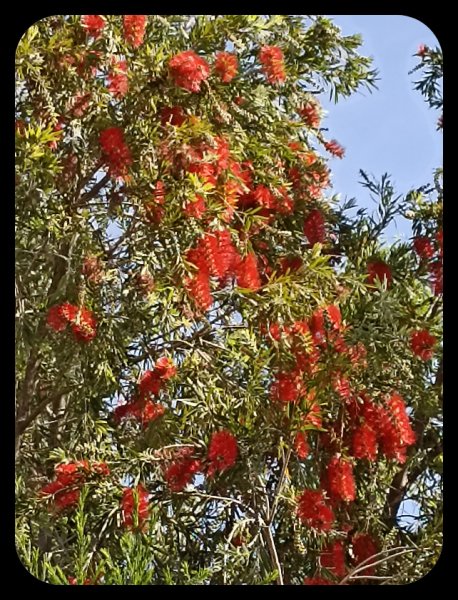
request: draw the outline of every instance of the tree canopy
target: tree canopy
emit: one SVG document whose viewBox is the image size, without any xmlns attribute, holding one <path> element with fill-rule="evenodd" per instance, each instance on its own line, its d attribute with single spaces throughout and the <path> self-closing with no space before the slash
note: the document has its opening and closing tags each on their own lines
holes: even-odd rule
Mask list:
<svg viewBox="0 0 458 600">
<path fill-rule="evenodd" d="M 359 54 L 360 35 L 344 36 L 332 21 L 322 16 L 264 15 L 65 15 L 44 18 L 25 31 L 16 52 L 16 546 L 23 565 L 36 577 L 53 584 L 408 584 L 431 570 L 441 550 L 442 498 L 442 182 L 439 168 L 433 181 L 405 194 L 396 192 L 387 174 L 376 180 L 361 172 L 362 184 L 378 203 L 374 214 L 332 194 L 329 160 L 344 159 L 345 150 L 327 131 L 318 95 L 326 91 L 337 103 L 363 87 L 373 89 L 378 76 L 369 59 Z M 442 53 L 423 46 L 418 49 L 417 88 L 433 109 L 441 109 Z M 383 230 L 401 214 L 412 221 L 413 235 L 409 242 L 383 242 Z M 418 508 L 410 528 L 399 517 L 407 501 Z"/>
</svg>

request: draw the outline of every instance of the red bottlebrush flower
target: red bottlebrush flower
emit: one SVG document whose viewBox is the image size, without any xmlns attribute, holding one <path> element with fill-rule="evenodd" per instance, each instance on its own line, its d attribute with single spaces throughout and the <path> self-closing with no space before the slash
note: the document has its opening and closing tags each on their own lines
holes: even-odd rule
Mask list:
<svg viewBox="0 0 458 600">
<path fill-rule="evenodd" d="M 284 372 L 286 373 L 278 373 L 276 379 L 271 388 L 271 396 L 274 401 L 278 401 L 282 403 L 294 403 L 298 401 L 301 391 L 301 382 L 296 373 Z"/>
<path fill-rule="evenodd" d="M 312 404 L 309 406 L 308 411 L 302 422 L 306 425 L 311 425 L 317 428 L 322 428 L 322 420 L 320 408 L 319 404 L 313 401 L 315 395 L 314 391 L 308 395 L 308 401 L 312 400 Z"/>
<path fill-rule="evenodd" d="M 386 404 L 392 416 L 399 433 L 400 442 L 407 446 L 414 444 L 416 440 L 416 436 L 411 426 L 409 417 L 406 411 L 406 406 L 402 397 L 398 393 L 393 393 L 387 401 Z"/>
<path fill-rule="evenodd" d="M 256 256 L 252 251 L 244 258 L 240 260 L 236 268 L 237 286 L 255 291 L 257 291 L 261 286 L 261 281 L 258 269 L 258 265 Z"/>
<path fill-rule="evenodd" d="M 134 48 L 138 48 L 143 42 L 147 21 L 147 15 L 124 15 L 123 19 L 124 37 L 127 43 Z"/>
<path fill-rule="evenodd" d="M 194 301 L 196 305 L 200 310 L 207 311 L 213 303 L 213 299 L 210 288 L 209 275 L 208 270 L 199 270 L 199 272 L 194 276 L 185 280 L 185 287 L 188 294 Z"/>
<path fill-rule="evenodd" d="M 353 552 L 354 556 L 354 565 L 357 566 L 379 552 L 378 546 L 370 535 L 358 533 L 359 534 L 354 535 L 352 539 Z M 374 561 L 367 561 L 368 567 L 361 570 L 358 574 L 362 576 L 372 576 L 375 572 L 375 567 L 371 567 L 370 564 L 378 559 L 374 559 Z"/>
<path fill-rule="evenodd" d="M 368 273 L 367 278 L 367 284 L 373 285 L 376 279 L 383 283 L 384 280 L 386 280 L 387 287 L 390 287 L 392 280 L 392 275 L 390 267 L 382 261 L 372 261 L 367 264 L 367 269 Z"/>
<path fill-rule="evenodd" d="M 167 380 L 171 378 L 176 375 L 177 371 L 176 367 L 171 359 L 167 357 L 162 357 L 157 360 L 155 365 L 154 372 L 163 380 Z"/>
<path fill-rule="evenodd" d="M 433 257 L 434 253 L 434 248 L 432 242 L 428 238 L 423 236 L 419 236 L 414 238 L 413 245 L 415 251 L 422 260 L 427 260 Z"/>
<path fill-rule="evenodd" d="M 331 529 L 334 518 L 333 509 L 326 504 L 323 491 L 319 490 L 312 490 L 308 489 L 303 492 L 299 498 L 297 512 L 299 518 L 302 522 L 318 531 L 328 531 Z"/>
<path fill-rule="evenodd" d="M 432 276 L 432 284 L 434 295 L 437 296 L 443 293 L 443 266 L 441 260 L 437 260 L 430 264 L 430 272 Z"/>
<path fill-rule="evenodd" d="M 77 580 L 75 577 L 68 577 L 68 581 L 69 585 L 78 585 Z M 86 578 L 83 583 L 82 585 L 90 585 L 92 584 L 91 579 L 87 578 Z"/>
<path fill-rule="evenodd" d="M 230 153 L 229 144 L 228 140 L 222 137 L 215 138 L 216 146 L 214 152 L 216 155 L 216 164 L 217 174 L 224 170 L 228 168 L 230 163 Z"/>
<path fill-rule="evenodd" d="M 238 534 L 234 536 L 233 536 L 231 540 L 231 544 L 235 547 L 239 547 L 243 546 L 246 542 L 245 538 L 242 535 Z"/>
<path fill-rule="evenodd" d="M 100 15 L 82 15 L 81 20 L 82 26 L 87 30 L 88 34 L 96 39 L 100 37 L 103 30 L 105 26 L 105 19 Z"/>
<path fill-rule="evenodd" d="M 426 54 L 428 50 L 428 47 L 424 44 L 420 44 L 417 51 L 417 55 L 421 57 L 424 57 Z"/>
<path fill-rule="evenodd" d="M 343 541 L 337 540 L 325 547 L 320 554 L 320 558 L 321 566 L 327 569 L 337 577 L 339 578 L 343 578 L 347 572 L 345 561 L 345 550 Z"/>
<path fill-rule="evenodd" d="M 178 460 L 170 465 L 166 470 L 164 476 L 168 486 L 172 492 L 177 492 L 183 490 L 192 480 L 195 474 L 201 470 L 201 464 L 199 460 L 188 457 Z"/>
<path fill-rule="evenodd" d="M 332 385 L 334 390 L 342 399 L 346 400 L 350 399 L 351 395 L 351 388 L 349 380 L 345 377 L 339 372 L 335 372 L 332 377 Z"/>
<path fill-rule="evenodd" d="M 431 359 L 434 353 L 433 349 L 437 339 L 426 330 L 419 330 L 411 333 L 410 338 L 410 344 L 413 352 L 423 360 L 427 361 Z"/>
<path fill-rule="evenodd" d="M 340 309 L 337 305 L 330 305 L 326 307 L 326 311 L 333 326 L 336 330 L 341 330 L 342 328 L 342 318 L 341 314 Z"/>
<path fill-rule="evenodd" d="M 320 104 L 315 100 L 311 99 L 303 106 L 297 111 L 307 125 L 312 128 L 317 129 L 319 128 L 321 117 Z"/>
<path fill-rule="evenodd" d="M 275 199 L 276 204 L 275 208 L 277 209 L 280 214 L 284 215 L 291 214 L 294 209 L 294 200 L 287 194 L 287 190 L 283 187 L 278 187 L 277 191 L 282 197 Z"/>
<path fill-rule="evenodd" d="M 334 156 L 338 157 L 338 158 L 342 159 L 345 153 L 345 149 L 335 140 L 331 140 L 331 141 L 325 143 L 324 145 L 326 150 Z"/>
<path fill-rule="evenodd" d="M 406 459 L 406 445 L 404 445 L 400 437 L 400 433 L 389 413 L 384 407 L 378 406 L 379 407 L 374 407 L 376 411 L 376 419 L 373 424 L 371 422 L 372 427 L 376 430 L 381 451 L 388 458 L 397 460 L 402 465 Z"/>
<path fill-rule="evenodd" d="M 199 92 L 202 82 L 208 78 L 210 72 L 210 68 L 206 60 L 199 56 L 193 50 L 189 50 L 180 53 L 173 57 L 169 62 L 169 66 L 170 74 L 175 84 L 184 89 L 191 92 Z"/>
<path fill-rule="evenodd" d="M 268 82 L 273 84 L 278 83 L 282 83 L 286 80 L 286 76 L 283 52 L 278 46 L 263 46 L 259 53 L 259 59 L 263 66 L 262 69 L 267 78 Z"/>
<path fill-rule="evenodd" d="M 306 218 L 304 222 L 303 230 L 311 246 L 317 243 L 323 244 L 325 239 L 325 224 L 326 222 L 323 215 L 321 211 L 317 209 L 313 209 Z"/>
<path fill-rule="evenodd" d="M 336 456 L 334 456 L 329 463 L 327 470 L 327 480 L 329 487 L 329 491 L 332 496 L 340 499 L 346 502 L 350 502 L 356 499 L 356 491 L 352 465 L 350 462 Z"/>
<path fill-rule="evenodd" d="M 62 331 L 67 327 L 68 321 L 66 317 L 62 313 L 62 305 L 55 305 L 50 307 L 47 315 L 47 322 L 48 326 L 52 328 L 54 331 L 58 332 Z"/>
<path fill-rule="evenodd" d="M 253 196 L 259 206 L 263 207 L 267 209 L 273 209 L 276 204 L 276 200 L 270 191 L 267 187 L 261 184 L 261 185 L 256 186 L 253 192 Z"/>
<path fill-rule="evenodd" d="M 78 313 L 78 307 L 67 302 L 61 305 L 61 312 L 63 316 L 68 322 L 72 322 L 76 320 Z"/>
<path fill-rule="evenodd" d="M 312 315 L 309 321 L 309 326 L 312 336 L 314 343 L 318 346 L 324 345 L 326 340 L 325 336 L 324 319 L 324 314 L 323 309 L 316 309 Z"/>
<path fill-rule="evenodd" d="M 81 306 L 74 320 L 71 324 L 71 328 L 74 336 L 78 341 L 84 342 L 88 342 L 95 338 L 97 323 L 94 314 L 89 310 Z"/>
<path fill-rule="evenodd" d="M 207 208 L 205 199 L 201 195 L 196 195 L 194 198 L 186 203 L 183 209 L 184 213 L 189 217 L 193 217 L 199 220 L 205 213 Z"/>
<path fill-rule="evenodd" d="M 156 403 L 148 400 L 144 403 L 142 401 L 138 403 L 140 409 L 137 414 L 138 414 L 138 421 L 139 419 L 144 427 L 148 427 L 149 423 L 154 421 L 160 417 L 165 413 L 165 409 L 162 404 Z"/>
<path fill-rule="evenodd" d="M 187 119 L 187 117 L 181 107 L 177 106 L 173 107 L 163 107 L 160 112 L 160 118 L 162 126 L 169 124 L 180 127 Z"/>
<path fill-rule="evenodd" d="M 304 579 L 304 585 L 333 585 L 333 583 L 332 582 L 321 577 L 309 577 Z"/>
<path fill-rule="evenodd" d="M 377 454 L 377 438 L 376 433 L 372 427 L 367 423 L 364 423 L 355 429 L 352 436 L 352 454 L 355 458 L 362 459 L 366 458 L 370 461 L 375 461 Z"/>
<path fill-rule="evenodd" d="M 73 485 L 80 481 L 84 478 L 84 474 L 81 469 L 86 465 L 89 466 L 86 460 L 86 464 L 82 463 L 62 463 L 56 466 L 55 469 L 56 477 L 58 481 L 62 486 L 66 486 Z"/>
<path fill-rule="evenodd" d="M 127 62 L 123 60 L 117 61 L 113 64 L 114 71 L 109 73 L 107 78 L 108 82 L 108 89 L 111 94 L 116 97 L 123 97 L 127 93 L 128 89 Z"/>
<path fill-rule="evenodd" d="M 309 455 L 310 449 L 307 439 L 307 432 L 297 432 L 294 441 L 294 445 L 295 451 L 299 459 L 303 460 Z"/>
<path fill-rule="evenodd" d="M 133 488 L 124 488 L 121 504 L 123 520 L 123 525 L 128 529 L 135 527 L 141 530 L 145 527 L 145 522 L 149 516 L 148 500 L 149 496 L 149 492 L 140 484 Z"/>
<path fill-rule="evenodd" d="M 95 462 L 91 464 L 90 468 L 92 472 L 98 475 L 104 476 L 108 476 L 110 474 L 110 470 L 108 466 L 105 462 Z"/>
<path fill-rule="evenodd" d="M 238 60 L 236 56 L 232 53 L 226 52 L 217 52 L 214 68 L 221 79 L 223 83 L 228 83 L 237 75 L 238 65 Z"/>
<path fill-rule="evenodd" d="M 280 273 L 285 274 L 289 271 L 293 272 L 298 270 L 302 267 L 303 263 L 302 259 L 299 257 L 285 257 L 280 259 Z"/>
<path fill-rule="evenodd" d="M 141 398 L 151 395 L 157 396 L 161 390 L 162 384 L 161 378 L 158 372 L 149 370 L 148 370 L 143 373 L 138 383 L 138 387 Z"/>
<path fill-rule="evenodd" d="M 236 461 L 238 453 L 238 447 L 236 438 L 229 431 L 223 430 L 222 431 L 216 432 L 212 435 L 208 450 L 208 454 L 209 466 L 207 472 L 208 477 L 212 477 L 217 472 L 223 472 L 233 466 Z"/>
<path fill-rule="evenodd" d="M 131 154 L 129 149 L 124 140 L 124 135 L 121 129 L 117 127 L 110 127 L 100 132 L 99 141 L 102 151 L 103 158 L 108 164 L 110 173 L 117 177 L 121 178 L 126 176 L 128 169 L 132 162 Z"/>
</svg>

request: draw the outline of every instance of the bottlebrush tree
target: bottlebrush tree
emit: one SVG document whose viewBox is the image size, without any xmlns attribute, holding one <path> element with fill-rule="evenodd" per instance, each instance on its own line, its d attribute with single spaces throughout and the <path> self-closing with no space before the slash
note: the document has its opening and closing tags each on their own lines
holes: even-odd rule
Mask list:
<svg viewBox="0 0 458 600">
<path fill-rule="evenodd" d="M 441 197 L 427 204 L 425 188 L 399 200 L 388 179 L 363 181 L 380 199 L 379 218 L 351 211 L 331 194 L 329 160 L 344 158 L 344 149 L 326 130 L 317 94 L 327 91 L 336 101 L 376 81 L 370 60 L 358 55 L 359 35 L 343 37 L 332 21 L 320 16 L 219 15 L 215 16 L 78 15 L 46 17 L 28 29 L 17 48 L 16 129 L 16 301 L 17 377 L 16 448 L 17 550 L 23 565 L 35 576 L 53 584 L 358 584 L 411 581 L 429 571 L 440 551 L 441 395 L 442 368 L 441 327 L 442 287 L 437 284 L 442 262 Z M 384 244 L 381 237 L 389 221 L 404 211 L 414 219 L 415 237 L 411 243 Z M 408 497 L 419 502 L 421 526 L 409 533 L 399 520 L 399 508 Z"/>
</svg>

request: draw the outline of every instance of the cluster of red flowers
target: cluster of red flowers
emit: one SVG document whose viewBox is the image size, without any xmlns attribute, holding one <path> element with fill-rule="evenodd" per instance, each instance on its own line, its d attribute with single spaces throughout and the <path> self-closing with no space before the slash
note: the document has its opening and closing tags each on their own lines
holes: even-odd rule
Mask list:
<svg viewBox="0 0 458 600">
<path fill-rule="evenodd" d="M 346 502 L 354 501 L 356 494 L 356 490 L 353 472 L 353 465 L 348 461 L 336 456 L 333 456 L 327 468 L 327 489 L 330 495 L 331 499 L 338 501 L 339 500 Z"/>
<path fill-rule="evenodd" d="M 190 447 L 182 447 L 175 454 L 174 460 L 166 469 L 164 475 L 166 481 L 169 488 L 172 492 L 178 492 L 183 490 L 192 480 L 197 472 L 201 471 L 202 469 L 201 461 L 193 457 L 194 449 Z"/>
<path fill-rule="evenodd" d="M 436 343 L 436 338 L 427 331 L 423 329 L 412 332 L 410 338 L 410 344 L 413 352 L 423 360 L 426 361 L 430 361 L 434 353 L 434 347 Z"/>
<path fill-rule="evenodd" d="M 108 466 L 103 462 L 96 462 L 90 463 L 86 460 L 60 464 L 55 467 L 56 478 L 41 489 L 41 495 L 46 496 L 52 496 L 53 502 L 57 509 L 61 510 L 74 507 L 78 502 L 80 495 L 82 486 L 90 475 L 103 476 L 108 476 L 110 473 Z"/>
<path fill-rule="evenodd" d="M 153 401 L 152 397 L 158 396 L 163 386 L 164 382 L 176 375 L 177 370 L 172 360 L 167 357 L 161 357 L 157 361 L 153 370 L 148 370 L 143 373 L 138 383 L 137 393 L 130 402 L 117 406 L 114 412 L 114 418 L 118 422 L 124 418 L 133 418 L 141 422 L 144 427 L 164 414 L 165 410 L 164 406 Z"/>
<path fill-rule="evenodd" d="M 218 472 L 222 473 L 233 466 L 237 460 L 238 450 L 237 440 L 232 433 L 226 430 L 221 430 L 223 431 L 216 432 L 212 435 L 208 449 L 208 454 L 207 456 L 209 464 L 207 471 L 208 477 L 212 477 Z"/>
<path fill-rule="evenodd" d="M 298 504 L 297 513 L 301 521 L 310 527 L 320 531 L 327 531 L 331 529 L 334 519 L 334 513 L 332 509 L 326 502 L 323 490 L 314 490 L 306 489 L 301 495 L 298 500 Z"/>
<path fill-rule="evenodd" d="M 442 228 L 439 228 L 436 234 L 434 242 L 429 238 L 425 236 L 418 236 L 414 238 L 413 245 L 416 252 L 422 261 L 426 263 L 430 274 L 433 291 L 436 296 L 442 294 L 443 290 L 443 232 Z"/>
<path fill-rule="evenodd" d="M 255 291 L 259 288 L 261 284 L 256 255 L 250 252 L 245 257 L 241 257 L 232 243 L 230 231 L 226 230 L 216 230 L 205 234 L 198 241 L 195 247 L 187 251 L 186 259 L 197 268 L 197 273 L 185 280 L 185 287 L 199 309 L 206 310 L 210 307 L 213 301 L 210 288 L 210 277 L 215 277 L 219 282 L 223 286 L 231 277 L 235 277 L 239 286 Z"/>
<path fill-rule="evenodd" d="M 294 440 L 294 447 L 296 454 L 300 460 L 304 460 L 309 455 L 310 451 L 310 447 L 307 440 L 307 433 L 303 431 L 300 431 L 296 433 Z"/>
<path fill-rule="evenodd" d="M 322 212 L 318 209 L 312 209 L 304 221 L 303 230 L 311 246 L 317 243 L 323 244 L 325 239 L 326 231 L 325 227 L 326 223 Z"/>
<path fill-rule="evenodd" d="M 122 97 L 128 92 L 128 87 L 127 64 L 125 60 L 122 60 L 113 62 L 113 70 L 109 73 L 107 78 L 108 82 L 108 89 L 110 93 L 114 96 L 118 98 Z"/>
<path fill-rule="evenodd" d="M 259 53 L 259 59 L 262 64 L 262 69 L 268 80 L 271 84 L 282 83 L 286 80 L 286 75 L 283 51 L 278 46 L 263 46 Z"/>
<path fill-rule="evenodd" d="M 108 165 L 110 173 L 116 177 L 123 178 L 127 175 L 128 169 L 132 162 L 131 152 L 124 139 L 124 132 L 118 127 L 110 127 L 100 132 L 99 141 L 101 147 L 103 158 Z"/>
<path fill-rule="evenodd" d="M 304 579 L 304 585 L 332 585 L 334 584 L 330 581 L 321 577 L 308 577 Z"/>
<path fill-rule="evenodd" d="M 362 405 L 357 409 L 362 417 L 359 425 L 354 425 L 351 443 L 353 457 L 358 458 L 366 458 L 370 460 L 375 460 L 378 448 L 388 458 L 394 459 L 401 463 L 405 462 L 407 448 L 415 443 L 415 434 L 410 424 L 410 420 L 406 410 L 405 402 L 399 394 L 393 393 L 386 399 L 386 407 L 377 405 L 366 396 L 362 396 Z"/>
<path fill-rule="evenodd" d="M 74 336 L 78 341 L 87 342 L 91 341 L 96 335 L 96 328 L 97 324 L 94 314 L 89 310 L 83 307 L 78 307 L 67 302 L 60 305 L 55 305 L 49 308 L 47 319 L 47 324 L 54 330 L 58 332 L 64 331 L 69 323 Z"/>
<path fill-rule="evenodd" d="M 376 261 L 372 261 L 367 264 L 367 270 L 368 274 L 366 280 L 369 285 L 373 286 L 377 278 L 382 284 L 385 280 L 387 287 L 390 287 L 392 281 L 392 277 L 391 268 L 383 261 L 378 260 Z"/>
<path fill-rule="evenodd" d="M 354 558 L 354 563 L 356 567 L 361 563 L 367 560 L 369 566 L 361 570 L 358 575 L 373 576 L 375 572 L 375 567 L 370 566 L 373 561 L 368 560 L 373 556 L 379 552 L 378 545 L 369 534 L 358 533 L 352 537 L 352 543 Z"/>
<path fill-rule="evenodd" d="M 321 566 L 325 568 L 338 578 L 342 578 L 345 576 L 347 569 L 345 561 L 345 550 L 343 540 L 336 540 L 324 548 L 320 554 L 320 558 Z"/>
<path fill-rule="evenodd" d="M 175 84 L 184 89 L 191 92 L 199 92 L 203 81 L 207 79 L 210 73 L 210 67 L 206 60 L 199 56 L 193 50 L 189 50 L 180 53 L 172 58 L 169 62 L 169 68 L 170 74 Z"/>
<path fill-rule="evenodd" d="M 216 57 L 214 68 L 217 73 L 220 77 L 223 83 L 229 83 L 237 74 L 238 66 L 238 62 L 237 58 L 233 53 L 225 52 L 217 52 Z"/>
<path fill-rule="evenodd" d="M 125 528 L 141 531 L 145 530 L 146 522 L 149 516 L 149 505 L 148 507 L 149 492 L 140 484 L 134 488 L 128 487 L 124 489 L 121 503 L 123 523 Z"/>
<path fill-rule="evenodd" d="M 181 126 L 185 122 L 187 118 L 182 108 L 178 106 L 173 107 L 163 107 L 160 111 L 160 115 L 161 125 L 164 126 L 167 124 L 171 124 L 173 126 Z"/>
<path fill-rule="evenodd" d="M 143 42 L 147 21 L 147 15 L 124 15 L 123 20 L 124 31 L 124 35 L 126 42 L 134 48 L 138 48 Z"/>
<path fill-rule="evenodd" d="M 300 108 L 298 112 L 306 124 L 311 128 L 318 129 L 320 124 L 321 118 L 321 114 L 320 105 L 318 101 L 314 99 L 310 99 Z"/>
<path fill-rule="evenodd" d="M 342 159 L 345 153 L 345 149 L 335 140 L 331 140 L 331 141 L 325 143 L 324 145 L 326 150 L 332 154 L 332 155 Z"/>
<path fill-rule="evenodd" d="M 104 18 L 100 15 L 83 15 L 81 19 L 82 26 L 87 30 L 88 34 L 96 39 L 100 37 L 106 23 Z"/>
</svg>

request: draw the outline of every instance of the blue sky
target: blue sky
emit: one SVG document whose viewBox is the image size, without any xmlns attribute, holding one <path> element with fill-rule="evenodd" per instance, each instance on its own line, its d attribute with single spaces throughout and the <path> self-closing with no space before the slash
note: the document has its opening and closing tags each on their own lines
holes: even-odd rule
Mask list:
<svg viewBox="0 0 458 600">
<path fill-rule="evenodd" d="M 442 164 L 442 133 L 436 131 L 436 124 L 439 113 L 429 108 L 419 93 L 413 90 L 413 83 L 418 77 L 419 73 L 407 74 L 419 61 L 413 56 L 421 43 L 434 47 L 439 45 L 436 37 L 426 25 L 410 17 L 395 15 L 329 15 L 344 35 L 361 34 L 364 41 L 359 53 L 373 58 L 375 67 L 379 72 L 378 90 L 371 92 L 363 90 L 336 105 L 326 97 L 321 99 L 325 110 L 329 111 L 322 125 L 329 128 L 328 137 L 337 139 L 347 150 L 344 160 L 334 159 L 329 163 L 333 174 L 333 191 L 343 196 L 356 197 L 359 206 L 374 206 L 366 190 L 359 185 L 359 168 L 378 177 L 385 172 L 390 173 L 396 192 L 403 193 L 431 181 L 433 170 Z M 401 237 L 406 240 L 410 235 L 410 227 L 408 222 L 402 219 L 387 231 L 387 237 L 392 240 Z"/>
</svg>

